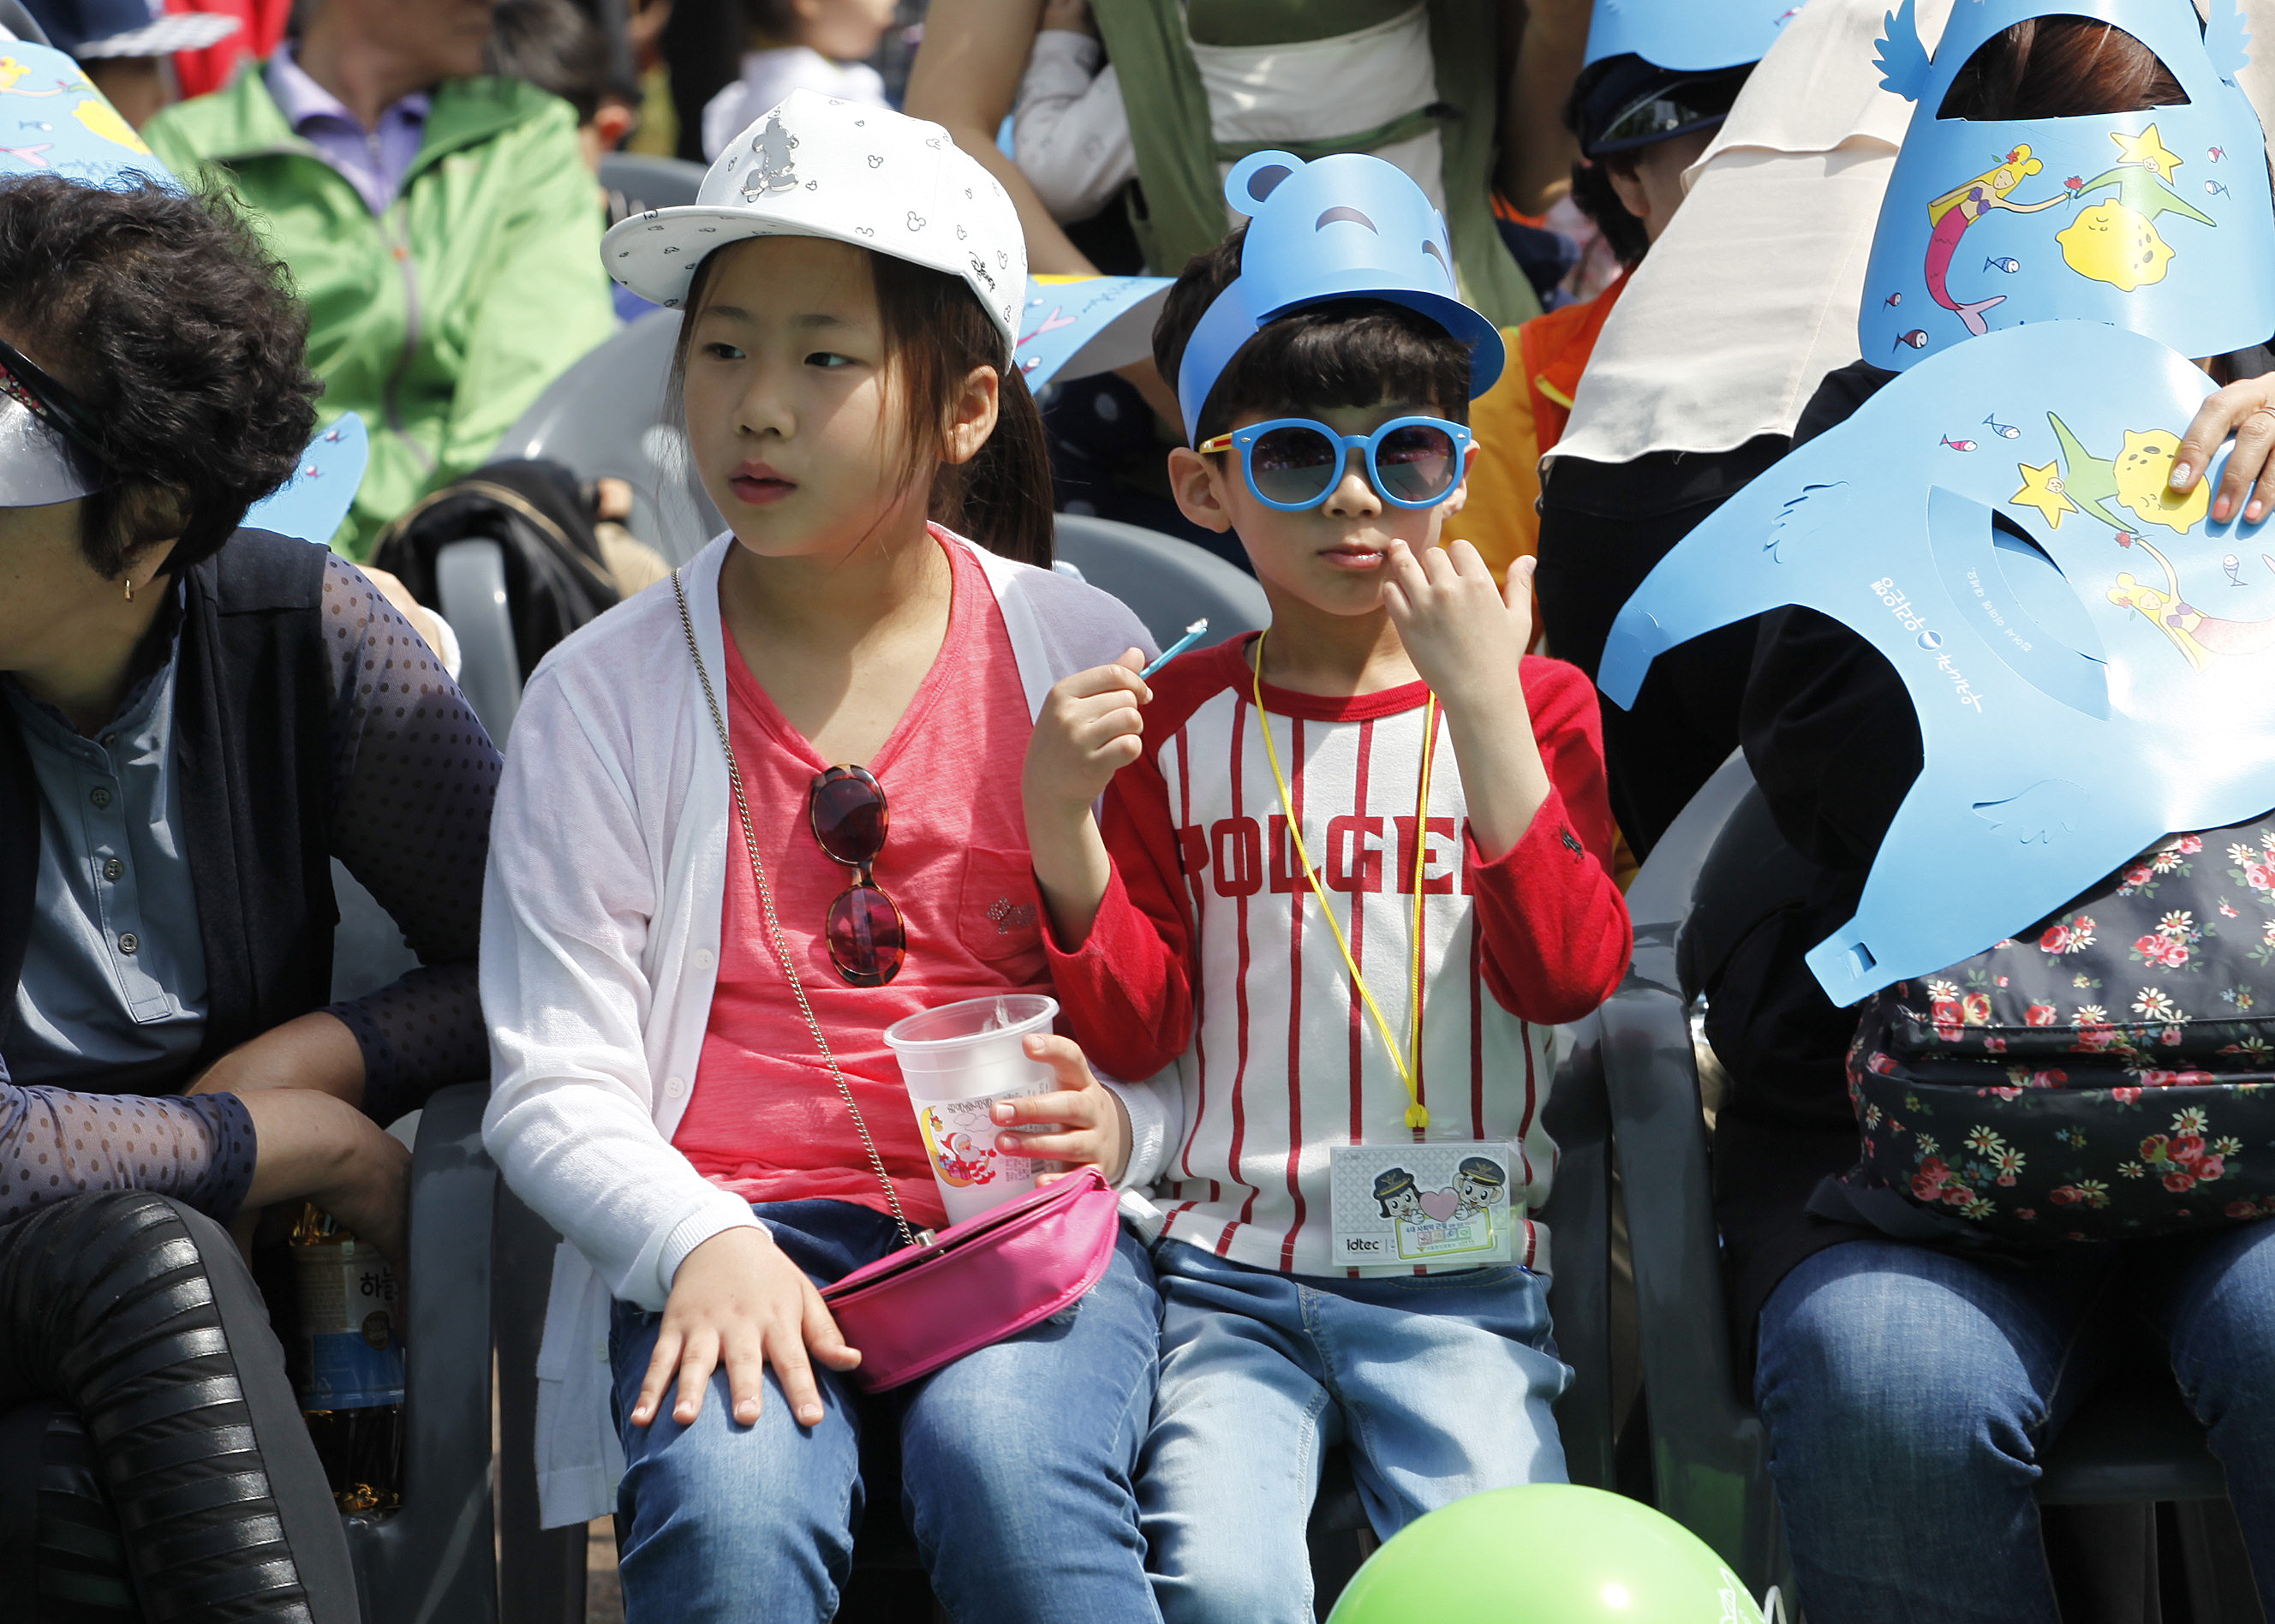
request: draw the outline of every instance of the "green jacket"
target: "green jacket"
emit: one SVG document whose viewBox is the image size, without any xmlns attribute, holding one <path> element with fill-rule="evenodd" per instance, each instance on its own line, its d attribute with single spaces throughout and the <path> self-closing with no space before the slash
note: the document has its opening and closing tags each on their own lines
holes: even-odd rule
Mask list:
<svg viewBox="0 0 2275 1624">
<path fill-rule="evenodd" d="M 472 471 L 548 383 L 616 327 L 599 246 L 603 223 L 593 175 L 583 161 L 570 105 L 521 81 L 488 78 L 444 81 L 435 89 L 420 148 L 387 214 L 375 217 L 358 192 L 290 127 L 256 66 L 223 90 L 168 109 L 143 133 L 155 152 L 189 181 L 228 185 L 253 210 L 310 310 L 309 364 L 324 381 L 323 420 L 354 410 L 371 430 L 371 460 L 351 514 L 333 544 L 353 559 L 365 558 L 382 526 L 427 493 Z"/>
</svg>

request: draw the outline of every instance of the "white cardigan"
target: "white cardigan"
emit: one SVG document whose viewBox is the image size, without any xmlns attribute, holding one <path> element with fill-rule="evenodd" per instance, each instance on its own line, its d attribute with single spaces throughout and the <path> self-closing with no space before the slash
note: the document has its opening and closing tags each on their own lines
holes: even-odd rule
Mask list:
<svg viewBox="0 0 2275 1624">
<path fill-rule="evenodd" d="M 706 1031 L 720 949 L 729 794 L 725 762 L 686 648 L 673 590 L 663 581 L 564 639 L 536 668 L 516 717 L 495 806 L 483 905 L 480 986 L 492 1044 L 494 1086 L 483 1139 L 510 1187 L 567 1239 L 556 1251 L 540 1363 L 536 1471 L 544 1526 L 585 1522 L 609 1508 L 623 1459 L 608 1410 L 608 1319 L 611 1296 L 661 1311 L 679 1261 L 713 1234 L 755 1222 L 747 1202 L 705 1181 L 669 1141 L 686 1107 Z M 1055 681 L 1153 640 L 1119 601 L 1067 577 L 1012 563 L 956 537 L 981 563 L 1009 634 L 1032 715 Z M 726 686 L 717 581 L 732 536 L 721 536 L 683 570 L 692 626 L 715 691 Z M 1154 1177 L 1175 1129 L 1171 1091 L 1116 1084 L 1130 1112 L 1135 1142 L 1125 1188 Z"/>
</svg>

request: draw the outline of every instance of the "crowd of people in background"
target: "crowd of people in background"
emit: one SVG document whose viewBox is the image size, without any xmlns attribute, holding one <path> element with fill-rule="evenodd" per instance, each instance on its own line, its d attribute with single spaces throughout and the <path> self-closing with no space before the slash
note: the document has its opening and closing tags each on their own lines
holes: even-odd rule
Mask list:
<svg viewBox="0 0 2275 1624">
<path fill-rule="evenodd" d="M 2266 167 L 2275 10 L 2262 0 L 0 0 L 0 1471 L 42 1485 L 0 1514 L 40 1620 L 358 1618 L 357 1580 L 266 1320 L 258 1255 L 304 1203 L 402 1259 L 410 1155 L 387 1129 L 452 1083 L 491 1089 L 484 1141 L 513 1192 L 557 1231 L 534 1462 L 548 1525 L 614 1515 L 631 1620 L 834 1616 L 870 1495 L 896 1491 L 941 1605 L 956 1619 L 1307 1620 L 1320 1453 L 1343 1448 L 1379 1540 L 1473 1494 L 1565 1478 L 1551 1300 L 1549 1080 L 1635 954 L 1624 892 L 1704 785 L 1742 753 L 1750 868 L 1700 895 L 1685 951 L 1713 1107 L 1714 1194 L 1735 1359 L 1763 1420 L 1802 1615 L 1817 1624 L 2067 1617 L 2032 1484 L 2080 1396 L 2148 1330 L 2220 1462 L 2260 1598 L 2275 1609 L 2275 1193 L 2094 1229 L 2110 1189 L 2080 1176 L 2061 1246 L 2012 1244 L 1992 1215 L 2026 1157 L 1986 1125 L 1946 1144 L 1918 1130 L 1934 1085 L 2188 1100 L 2118 1124 L 2175 1199 L 2264 1154 L 2205 1114 L 2271 1083 L 2246 981 L 2194 1024 L 2127 962 L 2181 970 L 2275 882 L 2258 804 L 2176 828 L 2028 930 L 1836 1004 L 1818 943 L 1865 914 L 1939 745 L 1879 631 L 1784 598 L 1681 641 L 1631 605 L 1694 563 L 1715 515 L 2037 322 L 2128 326 L 2191 363 L 2175 412 L 2094 464 L 2057 412 L 2060 455 L 1977 528 L 2022 582 L 2064 523 L 2115 530 L 2128 568 L 2106 600 L 2205 670 L 2275 640 L 2184 595 L 2164 538 L 2222 529 L 2233 587 L 2275 493 L 2275 223 Z M 1060 1025 L 1025 1051 L 1050 1083 L 990 1122 L 1123 1194 L 1125 1221 L 1073 1308 L 873 1394 L 823 1293 L 949 1220 L 886 1035 L 893 1023 L 990 991 L 1056 998 Z M 1261 593 L 1270 625 L 1161 661 L 1131 608 L 1053 560 L 1059 518 L 1118 519 Z M 641 340 L 669 357 L 648 434 L 708 538 L 612 479 L 517 448 L 530 416 Z M 509 751 L 494 744 L 437 585 L 438 549 L 474 533 L 503 547 L 518 706 Z M 1027 385 L 1035 295 L 1128 277 L 1148 288 L 1146 343 Z M 1425 1214 L 1416 1173 L 1354 1155 L 1387 1144 L 1448 1156 L 1444 1203 L 1498 1249 L 1392 1271 L 1353 1266 L 1352 1226 Z M 1840 547 L 1972 705 L 1950 650 L 1876 563 L 1885 515 L 1826 520 L 1818 482 L 1782 509 L 1761 548 Z M 419 963 L 382 986 L 335 995 L 336 872 L 371 893 Z M 319 535 L 272 533 L 253 504 L 321 480 L 321 446 L 367 448 Z M 2165 282 L 2179 221 L 2218 221 L 2233 259 L 2211 298 Z M 2057 843 L 2118 763 L 2088 760 L 2036 796 L 2022 842 Z M 1993 234 L 2057 204 L 2111 238 L 2060 242 L 2060 285 Z M 1930 126 L 1981 126 L 1983 176 L 1913 197 Z M 2042 431 L 1997 412 L 1942 429 L 1954 468 Z M 2000 660 L 2045 691 L 2043 579 Z M 1902 1135 L 1924 1146 L 1916 1178 L 1864 1176 Z M 2094 135 L 2067 180 L 2041 155 L 2064 128 Z"/>
</svg>

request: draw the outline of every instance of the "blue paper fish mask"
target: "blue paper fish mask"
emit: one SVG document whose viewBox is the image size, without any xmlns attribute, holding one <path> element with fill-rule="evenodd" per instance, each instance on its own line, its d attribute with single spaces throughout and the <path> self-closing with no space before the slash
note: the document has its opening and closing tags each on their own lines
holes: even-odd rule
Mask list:
<svg viewBox="0 0 2275 1624">
<path fill-rule="evenodd" d="M 1917 103 L 1889 183 L 1870 259 L 1858 331 L 1863 357 L 1898 371 L 1975 334 L 2062 318 L 2090 319 L 2144 333 L 2189 356 L 2215 355 L 2259 344 L 2275 329 L 2275 220 L 2260 124 L 2235 79 L 2248 58 L 2248 39 L 2236 0 L 2210 0 L 2210 23 L 2201 29 L 2188 0 L 1969 0 L 1955 8 L 1931 61 L 1918 41 L 1912 0 L 1901 0 L 1879 46 L 1886 87 Z M 2013 25 L 2044 14 L 2079 15 L 2118 26 L 2157 54 L 2180 84 L 2188 101 L 2134 112 L 2022 120 L 1971 121 L 1939 116 L 1954 79 L 1978 48 Z"/>
<path fill-rule="evenodd" d="M 1759 61 L 1787 22 L 1802 8 L 1791 0 L 1595 0 L 1583 64 L 1631 53 L 1659 67 L 1680 71 L 1707 72 Z"/>
<path fill-rule="evenodd" d="M 1173 279 L 1141 276 L 1072 276 L 1031 275 L 1018 319 L 1014 360 L 1031 391 L 1039 392 L 1054 380 L 1077 378 L 1115 369 L 1151 357 L 1151 331 Z"/>
<path fill-rule="evenodd" d="M 1416 183 L 1393 164 L 1363 154 L 1337 155 L 1309 162 L 1285 152 L 1266 151 L 1235 164 L 1225 182 L 1227 201 L 1251 220 L 1242 250 L 1242 275 L 1214 298 L 1189 338 L 1175 383 L 1188 437 L 1194 436 L 1208 394 L 1231 358 L 1267 322 L 1308 306 L 1351 298 L 1375 298 L 1408 306 L 1436 322 L 1471 348 L 1471 398 L 1488 389 L 1502 370 L 1505 347 L 1494 325 L 1460 299 L 1444 221 Z"/>
<path fill-rule="evenodd" d="M 242 521 L 244 527 L 262 529 L 328 546 L 346 519 L 368 463 L 368 436 L 361 418 L 351 411 L 318 433 L 304 452 L 291 476 L 276 491 L 252 506 Z"/>
<path fill-rule="evenodd" d="M 71 57 L 56 49 L 20 41 L 0 41 L 0 174 L 53 174 L 96 185 L 111 185 L 130 174 L 141 174 L 171 187 L 179 185 L 176 177 L 148 148 Z"/>
<path fill-rule="evenodd" d="M 1843 622 L 1886 656 L 1906 684 L 1920 721 L 1925 763 L 1880 845 L 1855 918 L 1809 953 L 1807 962 L 1836 1006 L 1969 957 L 2045 917 L 2168 834 L 2240 821 L 2275 804 L 2275 535 L 2206 517 L 2225 450 L 2184 500 L 2165 487 L 2179 434 L 2212 385 L 2187 359 L 2144 336 L 2073 321 L 1995 333 L 1928 359 L 1757 479 L 1672 549 L 1620 611 L 1606 644 L 1599 683 L 1614 703 L 1630 705 L 1655 655 L 1702 633 L 1781 605 L 1803 605 Z M 1993 529 L 1996 511 L 2029 540 Z"/>
</svg>

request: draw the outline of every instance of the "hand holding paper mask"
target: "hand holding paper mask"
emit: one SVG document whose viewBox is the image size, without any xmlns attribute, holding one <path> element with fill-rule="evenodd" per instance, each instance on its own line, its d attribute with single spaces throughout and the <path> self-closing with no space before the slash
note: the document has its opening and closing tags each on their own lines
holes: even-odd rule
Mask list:
<svg viewBox="0 0 2275 1624">
<path fill-rule="evenodd" d="M 1855 919 L 1809 954 L 1810 967 L 1838 1005 L 1963 958 L 2029 926 L 2171 831 L 2221 826 L 2275 806 L 2275 538 L 2207 517 L 2203 491 L 2177 500 L 2164 487 L 2182 427 L 2212 387 L 2188 359 L 2141 336 L 2077 321 L 2042 323 L 1963 344 L 1899 377 L 1840 426 L 1795 450 L 1702 524 L 1649 576 L 1614 621 L 1600 673 L 1605 692 L 1627 705 L 1657 653 L 1705 631 L 1780 605 L 1801 604 L 1844 622 L 1886 657 L 1908 688 L 1919 717 L 1925 763 L 1880 846 Z M 1988 421 L 2001 427 L 1977 438 L 1955 427 Z"/>
</svg>

